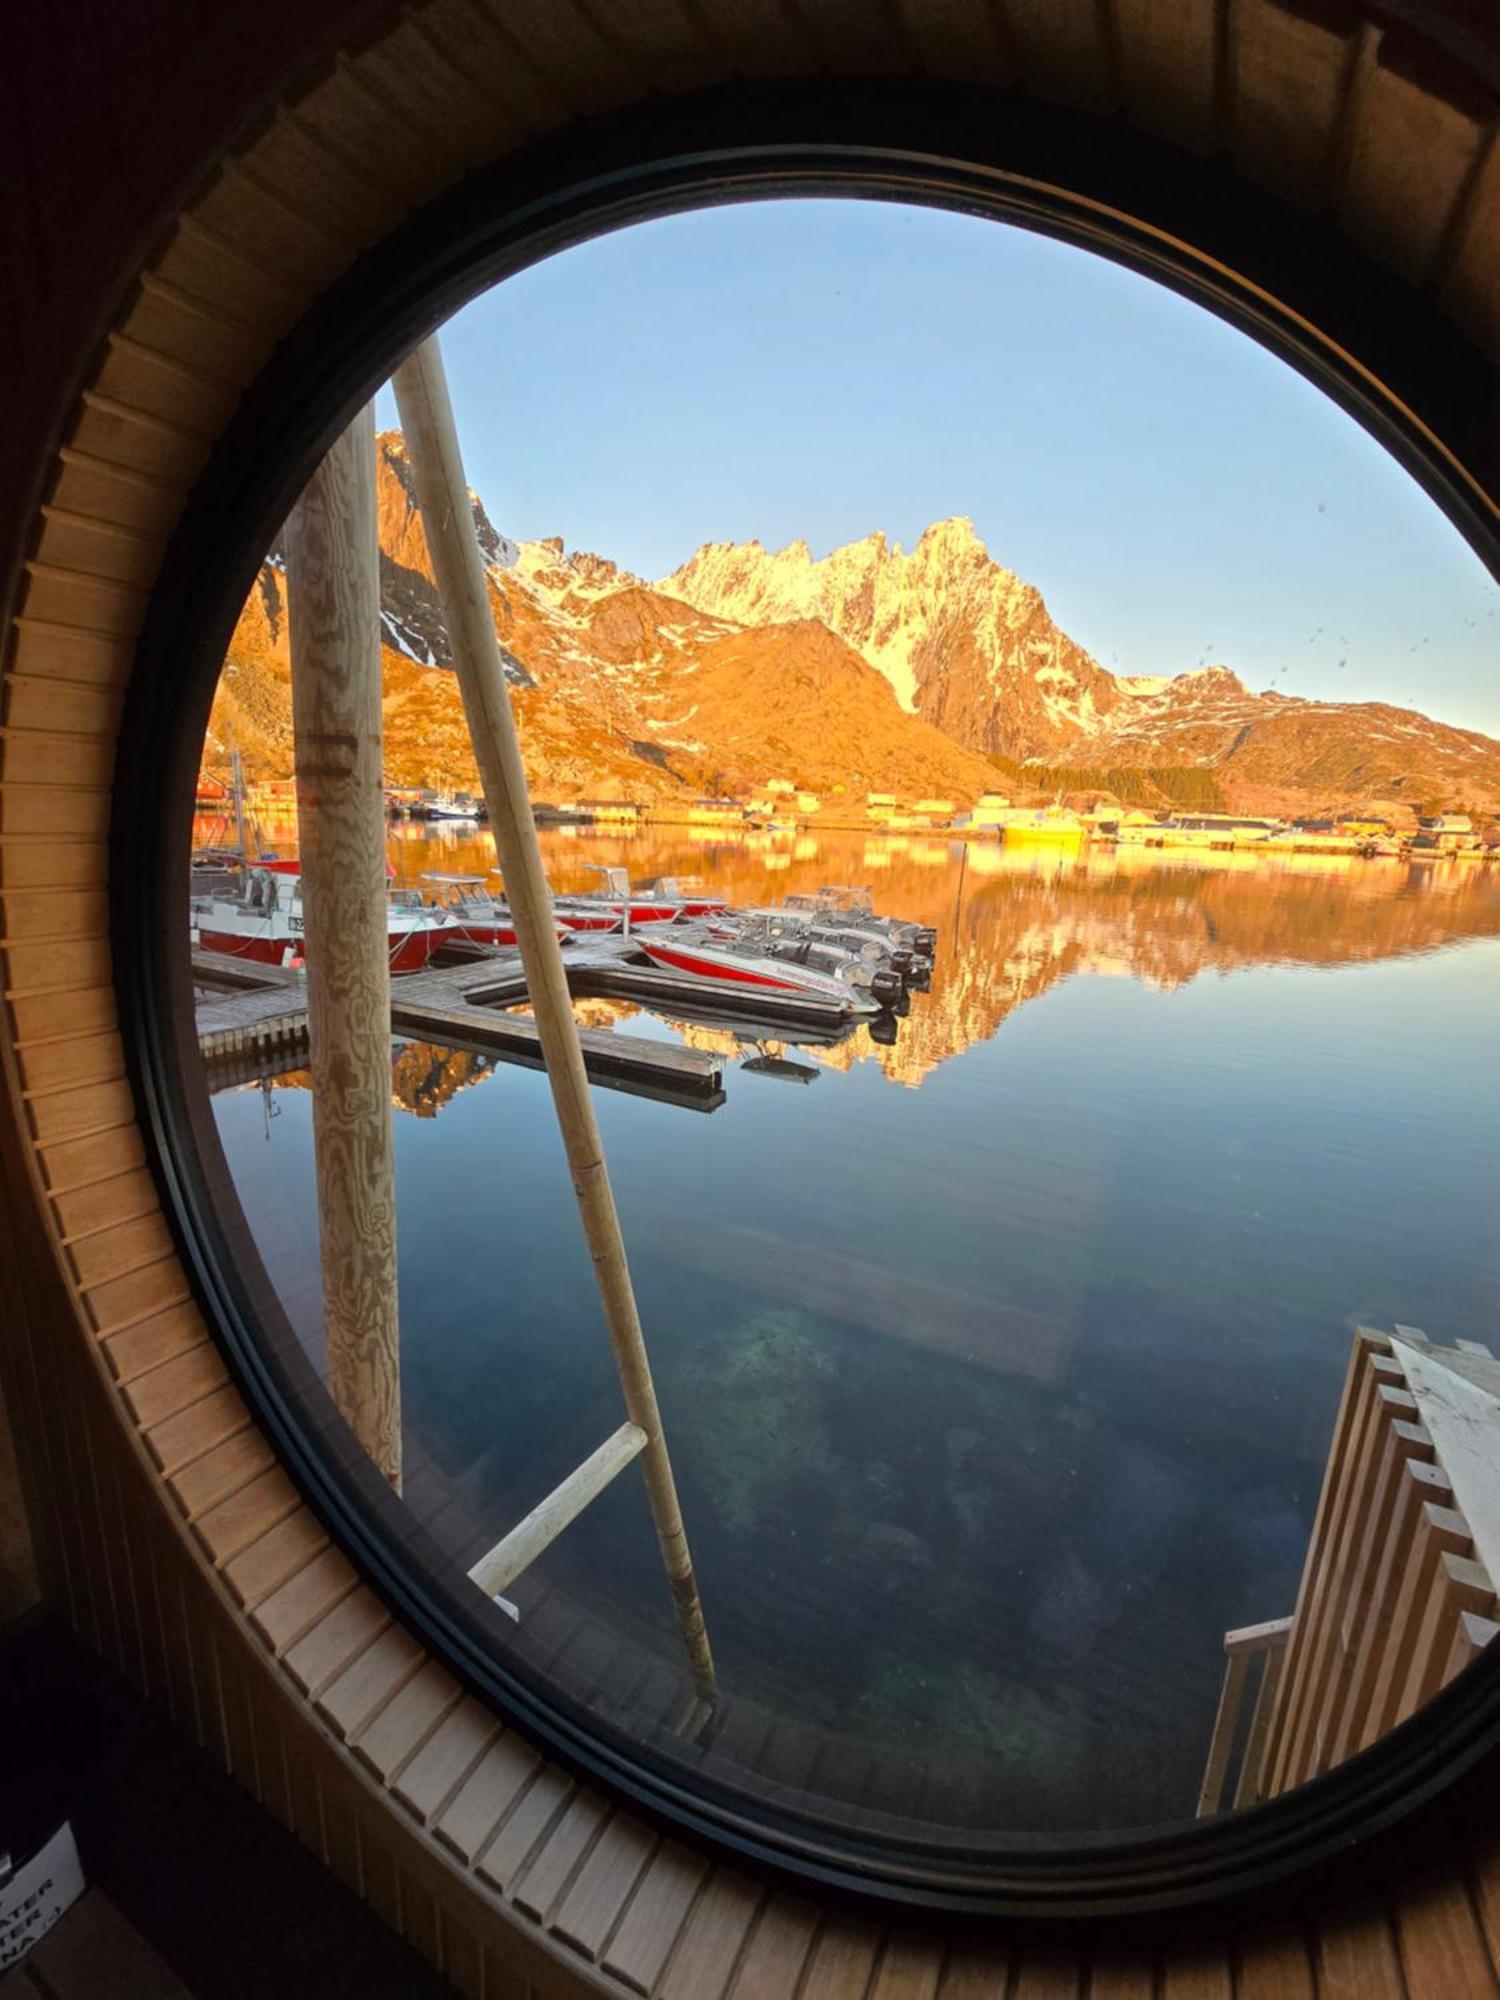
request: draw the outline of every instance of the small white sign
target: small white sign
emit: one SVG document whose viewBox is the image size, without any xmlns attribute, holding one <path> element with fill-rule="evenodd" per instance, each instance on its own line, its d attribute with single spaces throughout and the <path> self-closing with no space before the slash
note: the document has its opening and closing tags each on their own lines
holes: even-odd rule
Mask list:
<svg viewBox="0 0 1500 2000">
<path fill-rule="evenodd" d="M 0 1977 L 21 1960 L 81 1895 L 85 1886 L 71 1827 L 65 1822 L 34 1858 L 15 1872 L 0 1891 Z"/>
</svg>

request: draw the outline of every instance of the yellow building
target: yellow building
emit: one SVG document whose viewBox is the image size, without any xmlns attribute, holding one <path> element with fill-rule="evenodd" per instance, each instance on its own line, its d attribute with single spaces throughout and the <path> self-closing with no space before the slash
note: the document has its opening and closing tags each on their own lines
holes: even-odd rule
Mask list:
<svg viewBox="0 0 1500 2000">
<path fill-rule="evenodd" d="M 639 820 L 641 811 L 639 804 L 630 801 L 586 799 L 578 802 L 578 811 L 591 816 L 596 820 L 629 823 L 633 824 Z"/>
</svg>

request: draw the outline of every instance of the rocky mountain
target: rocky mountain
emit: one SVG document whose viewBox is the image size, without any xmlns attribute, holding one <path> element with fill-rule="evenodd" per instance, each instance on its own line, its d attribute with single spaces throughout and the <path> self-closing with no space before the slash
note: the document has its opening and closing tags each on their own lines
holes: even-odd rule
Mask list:
<svg viewBox="0 0 1500 2000">
<path fill-rule="evenodd" d="M 770 553 L 758 543 L 705 545 L 680 569 L 653 585 L 597 555 L 568 551 L 560 538 L 523 543 L 515 568 L 500 566 L 501 543 L 478 495 L 471 496 L 494 620 L 510 673 L 530 778 L 538 798 L 744 795 L 774 777 L 851 805 L 871 790 L 968 800 L 996 782 L 1025 796 L 1025 762 L 1072 771 L 1191 766 L 1211 769 L 1235 804 L 1282 810 L 1370 801 L 1500 804 L 1500 743 L 1382 704 L 1335 704 L 1251 692 L 1224 666 L 1159 680 L 1113 676 L 1056 625 L 1038 591 L 993 560 L 965 518 L 934 523 L 909 553 L 877 534 L 815 560 L 804 541 Z M 393 784 L 474 787 L 476 774 L 410 468 L 398 432 L 379 438 L 377 495 L 381 574 L 387 775 Z M 292 764 L 284 566 L 273 551 L 237 623 L 211 720 L 207 762 L 221 766 L 237 743 L 253 776 L 286 776 Z M 1033 790 L 1057 781 L 1038 769 Z"/>
<path fill-rule="evenodd" d="M 1378 702 L 1338 703 L 1249 690 L 1222 664 L 1161 681 L 1117 681 L 1123 697 L 1070 748 L 1069 761 L 1097 765 L 1199 765 L 1214 768 L 1229 795 L 1276 809 L 1290 809 L 1289 794 L 1325 796 L 1331 801 L 1383 799 L 1397 804 L 1445 800 L 1500 805 L 1500 744 L 1484 735 L 1439 723 L 1413 710 Z"/>
<path fill-rule="evenodd" d="M 1500 743 L 1386 704 L 1321 702 L 1248 690 L 1226 666 L 1213 666 L 1167 679 L 1112 675 L 1055 624 L 1039 592 L 991 558 L 966 518 L 928 526 L 909 555 L 878 533 L 815 560 L 803 540 L 771 553 L 758 542 L 708 544 L 657 586 L 708 613 L 752 625 L 789 617 L 819 618 L 885 675 L 903 706 L 971 748 L 1054 767 L 1084 768 L 1201 766 L 1215 770 L 1228 797 L 1239 803 L 1305 811 L 1311 798 L 1331 806 L 1372 798 L 1500 804 Z"/>
<path fill-rule="evenodd" d="M 703 610 L 750 626 L 788 619 L 819 619 L 865 657 L 888 680 L 901 705 L 976 751 L 1044 758 L 1061 753 L 1116 700 L 1114 677 L 1055 625 L 1039 592 L 990 558 L 968 518 L 953 518 L 927 527 L 910 555 L 878 533 L 815 560 L 803 540 L 770 554 L 759 543 L 706 545 L 657 587 Z"/>
<path fill-rule="evenodd" d="M 702 611 L 589 553 L 569 553 L 554 539 L 522 544 L 519 563 L 508 571 L 492 561 L 487 576 L 491 608 L 510 672 L 530 782 L 537 798 L 608 796 L 644 799 L 751 790 L 775 775 L 813 791 L 859 798 L 872 788 L 970 798 L 995 778 L 988 761 L 902 708 L 885 679 L 824 624 L 807 619 L 754 626 Z M 478 783 L 411 474 L 399 434 L 381 435 L 377 468 L 387 777 L 396 784 L 472 787 Z M 210 724 L 209 763 L 237 742 L 252 776 L 286 775 L 291 767 L 289 652 L 283 565 L 274 553 L 263 567 L 234 633 Z M 471 496 L 481 548 L 492 557 L 500 543 L 478 496 Z"/>
</svg>

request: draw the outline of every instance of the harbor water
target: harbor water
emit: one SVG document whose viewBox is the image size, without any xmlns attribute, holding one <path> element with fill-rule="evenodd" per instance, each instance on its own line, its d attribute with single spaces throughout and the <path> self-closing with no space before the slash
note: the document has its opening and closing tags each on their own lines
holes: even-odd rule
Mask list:
<svg viewBox="0 0 1500 2000">
<path fill-rule="evenodd" d="M 709 1113 L 605 1089 L 595 1095 L 723 1688 L 771 1718 L 867 1747 L 866 1803 L 995 1833 L 1120 1828 L 1190 1817 L 1214 1711 L 1225 1630 L 1290 1613 L 1354 1326 L 1407 1323 L 1444 1342 L 1499 1334 L 1500 869 L 1478 864 L 1026 848 L 943 837 L 564 828 L 542 836 L 554 888 L 589 887 L 600 864 L 697 878 L 744 904 L 830 883 L 870 884 L 877 910 L 937 926 L 935 975 L 905 1017 L 804 1046 L 744 1023 L 656 1018 L 623 1001 L 579 1000 L 581 1020 L 723 1051 L 726 1100 Z M 403 1403 L 413 1507 L 436 1519 L 446 1490 L 500 1535 L 620 1423 L 619 1396 L 544 1075 L 427 1043 L 394 1046 Z M 291 1070 L 219 1092 L 215 1114 L 240 1201 L 298 1335 L 317 1364 L 321 1340 L 309 1077 Z M 639 1484 L 628 1472 L 546 1552 L 537 1572 L 630 1642 L 671 1665 L 676 1634 Z M 483 834 L 399 826 L 390 849 L 401 878 L 493 866 Z M 848 1755 L 800 1781 L 826 1801 L 857 1803 Z M 922 1801 L 902 1800 L 895 1772 L 924 1773 Z"/>
</svg>

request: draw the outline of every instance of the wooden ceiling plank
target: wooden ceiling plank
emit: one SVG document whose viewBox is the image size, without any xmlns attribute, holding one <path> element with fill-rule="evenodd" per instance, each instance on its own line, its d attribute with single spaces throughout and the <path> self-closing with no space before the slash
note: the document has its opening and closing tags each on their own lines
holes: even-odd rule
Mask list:
<svg viewBox="0 0 1500 2000">
<path fill-rule="evenodd" d="M 1232 1967 L 1227 1953 L 1222 1947 L 1185 1945 L 1166 1953 L 1162 1963 L 1161 2000 L 1234 2000 Z"/>
<path fill-rule="evenodd" d="M 280 1467 L 268 1468 L 199 1517 L 194 1529 L 215 1565 L 222 1566 L 242 1553 L 303 1505 L 298 1490 Z"/>
<path fill-rule="evenodd" d="M 1123 88 L 1127 108 L 1135 124 L 1204 154 L 1214 151 L 1224 140 L 1215 123 L 1218 94 L 1219 7 L 1229 4 L 1224 0 L 1114 0 Z"/>
<path fill-rule="evenodd" d="M 446 47 L 412 19 L 397 24 L 388 36 L 357 58 L 361 74 L 379 85 L 388 100 L 410 107 L 419 114 L 426 130 L 445 134 L 450 172 L 485 163 L 514 148 L 525 135 L 526 123 L 517 116 L 511 95 L 503 90 L 488 90 L 470 66 L 455 59 Z"/>
<path fill-rule="evenodd" d="M 535 1922 L 545 1924 L 587 1857 L 591 1858 L 610 1818 L 610 1806 L 596 1791 L 579 1789 L 552 1831 L 511 1879 L 508 1892 L 518 1908 Z"/>
<path fill-rule="evenodd" d="M 692 90 L 717 81 L 722 74 L 723 57 L 715 39 L 715 7 L 693 5 L 690 0 L 583 0 L 582 10 L 630 67 L 638 71 L 653 89 L 665 92 Z"/>
<path fill-rule="evenodd" d="M 468 1695 L 443 1717 L 434 1731 L 400 1770 L 393 1787 L 398 1800 L 428 1825 L 449 1802 L 482 1755 L 499 1734 L 499 1726 L 489 1709 Z"/>
<path fill-rule="evenodd" d="M 1325 1913 L 1316 1923 L 1316 1963 L 1318 2000 L 1408 2000 L 1387 1912 L 1379 1903 L 1363 1902 Z"/>
<path fill-rule="evenodd" d="M 1493 361 L 1500 365 L 1500 141 L 1492 131 L 1449 243 L 1439 293 L 1440 303 Z"/>
<path fill-rule="evenodd" d="M 282 1649 L 285 1666 L 300 1689 L 317 1703 L 327 1688 L 390 1628 L 390 1614 L 370 1590 L 361 1585 L 320 1615 L 314 1624 Z"/>
<path fill-rule="evenodd" d="M 892 0 L 909 45 L 928 76 L 1004 85 L 1014 79 L 1008 35 L 1002 26 L 997 10 L 986 0 Z"/>
<path fill-rule="evenodd" d="M 728 1989 L 729 2000 L 781 2000 L 795 1992 L 818 1927 L 818 1912 L 811 1903 L 776 1894 L 762 1908 Z"/>
<path fill-rule="evenodd" d="M 761 1908 L 764 1895 L 759 1885 L 728 1868 L 716 1868 L 680 1930 L 659 1988 L 659 2000 L 722 2000 Z"/>
<path fill-rule="evenodd" d="M 1317 23 L 1270 0 L 1233 0 L 1230 11 L 1230 49 L 1234 79 L 1231 108 L 1233 156 L 1246 173 L 1276 194 L 1304 208 L 1319 209 L 1328 198 L 1328 168 L 1356 45 L 1356 34 Z"/>
<path fill-rule="evenodd" d="M 171 1478 L 222 1443 L 247 1428 L 250 1416 L 237 1392 L 227 1387 L 144 1435 L 146 1444 L 162 1473 Z"/>
<path fill-rule="evenodd" d="M 252 1612 L 317 1564 L 322 1566 L 303 1583 L 302 1597 L 320 1580 L 343 1580 L 326 1533 L 309 1508 L 299 1509 L 262 1534 L 257 1540 L 221 1565 L 226 1583 L 243 1608 Z"/>
<path fill-rule="evenodd" d="M 271 1446 L 261 1433 L 248 1427 L 248 1412 L 245 1427 L 216 1445 L 214 1449 L 177 1473 L 172 1483 L 174 1498 L 189 1523 L 276 1461 Z M 178 1310 L 196 1313 L 195 1304 Z"/>
<path fill-rule="evenodd" d="M 561 122 L 574 107 L 505 34 L 477 0 L 427 0 L 413 10 L 413 23 L 453 62 L 469 68 L 483 79 L 483 87 L 502 101 L 517 130 L 526 133 Z"/>
<path fill-rule="evenodd" d="M 326 1680 L 316 1699 L 317 1712 L 346 1740 L 368 1729 L 417 1675 L 426 1657 L 420 1642 L 401 1626 L 389 1622 L 377 1627 L 375 1619 L 385 1617 L 384 1608 L 372 1597 L 362 1611 L 366 1614 L 362 1629 L 376 1634 L 355 1656 Z"/>
<path fill-rule="evenodd" d="M 1086 1991 L 1089 2000 L 1155 2000 L 1156 1990 L 1155 1966 L 1150 1959 L 1140 1954 L 1106 1952 L 1095 1957 L 1091 1965 Z"/>
<path fill-rule="evenodd" d="M 539 1769 L 541 1761 L 535 1750 L 511 1733 L 503 1732 L 494 1739 L 459 1784 L 451 1799 L 437 1810 L 433 1822 L 436 1837 L 465 1863 L 471 1862 L 494 1833 L 500 1821 Z"/>
<path fill-rule="evenodd" d="M 1000 1945 L 992 1947 L 974 1946 L 955 1946 L 947 1957 L 939 1990 L 940 2000 L 994 2000 L 1007 1992 L 1012 1961 L 1011 1954 Z"/>
<path fill-rule="evenodd" d="M 796 77 L 814 73 L 823 66 L 822 50 L 799 11 L 779 0 L 711 0 L 712 33 L 736 75 L 747 78 L 763 76 Z"/>
<path fill-rule="evenodd" d="M 868 1921 L 834 1916 L 824 1924 L 811 1955 L 798 1994 L 800 2000 L 844 2000 L 851 1994 L 865 1995 L 875 1966 L 882 1937 L 878 1928 Z"/>
<path fill-rule="evenodd" d="M 1005 0 L 1017 76 L 1031 92 L 1046 100 L 1094 110 L 1114 110 L 1118 95 L 1104 9 L 1099 0 Z"/>
<path fill-rule="evenodd" d="M 1397 1938 L 1409 2000 L 1496 2000 L 1500 1987 L 1479 1921 L 1460 1875 L 1455 1868 L 1403 1886 L 1393 1899 Z"/>
<path fill-rule="evenodd" d="M 1464 196 L 1487 139 L 1486 126 L 1378 61 L 1370 67 L 1358 103 L 1339 208 L 1340 219 L 1358 243 L 1413 282 L 1422 283 L 1435 269 L 1459 201 Z"/>
<path fill-rule="evenodd" d="M 598 1959 L 657 1844 L 656 1832 L 628 1812 L 616 1813 L 599 1837 L 576 1876 L 558 1898 L 549 1926 L 563 1941 L 592 1960 Z"/>
<path fill-rule="evenodd" d="M 592 17 L 581 12 L 574 0 L 478 0 L 490 20 L 517 50 L 575 110 L 588 114 L 613 108 L 645 86 L 645 76 L 624 66 Z"/>
<path fill-rule="evenodd" d="M 705 1859 L 674 1840 L 657 1847 L 601 1960 L 605 1968 L 640 1993 L 650 1993 L 658 1981 L 674 1943 L 708 1870 Z"/>
</svg>

